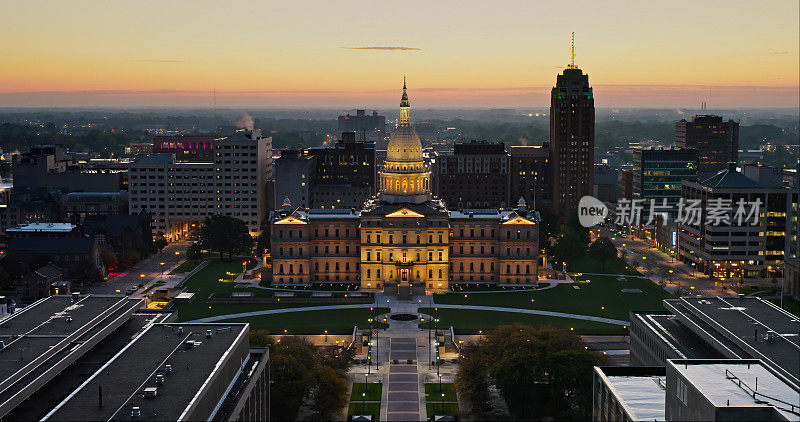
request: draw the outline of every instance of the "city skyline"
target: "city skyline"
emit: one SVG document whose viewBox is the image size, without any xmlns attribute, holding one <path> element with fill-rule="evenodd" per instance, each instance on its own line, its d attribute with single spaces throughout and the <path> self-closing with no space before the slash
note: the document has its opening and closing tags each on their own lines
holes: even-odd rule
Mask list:
<svg viewBox="0 0 800 422">
<path fill-rule="evenodd" d="M 1 17 L 0 34 L 12 41 L 4 47 L 6 64 L 0 72 L 0 106 L 111 106 L 159 106 L 214 107 L 238 107 L 369 105 L 380 108 L 394 103 L 394 88 L 404 72 L 415 87 L 418 107 L 546 106 L 550 87 L 569 62 L 570 32 L 576 32 L 577 66 L 592 74 L 593 86 L 598 92 L 598 107 L 690 107 L 705 101 L 712 107 L 798 107 L 798 4 L 789 1 L 772 3 L 768 9 L 748 2 L 674 2 L 667 5 L 629 5 L 625 8 L 592 3 L 576 6 L 587 13 L 565 14 L 556 3 L 507 3 L 513 11 L 490 21 L 484 19 L 491 6 L 476 2 L 424 4 L 409 1 L 398 5 L 366 4 L 353 9 L 318 2 L 308 7 L 241 2 L 226 6 L 207 4 L 142 5 L 134 10 L 116 3 L 83 2 L 83 7 L 35 2 L 17 5 Z M 30 22 L 38 22 L 32 32 Z"/>
</svg>

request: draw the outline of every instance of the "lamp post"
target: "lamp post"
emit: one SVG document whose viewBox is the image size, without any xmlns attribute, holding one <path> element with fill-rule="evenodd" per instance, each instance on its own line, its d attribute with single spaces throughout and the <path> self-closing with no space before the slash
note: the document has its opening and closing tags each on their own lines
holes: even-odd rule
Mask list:
<svg viewBox="0 0 800 422">
<path fill-rule="evenodd" d="M 438 318 L 434 318 L 435 326 L 435 332 L 437 332 L 435 342 L 436 348 L 436 352 L 437 362 L 436 360 L 437 366 L 437 375 L 438 373 L 441 378 L 440 369 L 440 362 L 438 344 L 438 323 L 439 319 Z"/>
<path fill-rule="evenodd" d="M 372 324 L 373 318 L 368 318 L 370 332 L 368 344 L 368 354 L 366 364 L 367 362 L 367 374 L 369 374 L 371 369 L 371 357 L 372 335 Z"/>
<path fill-rule="evenodd" d="M 368 383 L 368 379 L 367 379 L 369 374 L 367 373 L 365 376 L 364 390 L 362 392 L 362 414 L 365 410 L 364 409 L 365 396 L 367 391 Z"/>
<path fill-rule="evenodd" d="M 379 334 L 380 330 L 379 323 L 380 323 L 377 317 L 378 315 L 378 311 L 376 307 L 375 312 L 375 321 L 376 325 L 375 334 L 376 340 L 375 338 L 376 354 L 376 371 L 379 370 Z"/>
<path fill-rule="evenodd" d="M 324 338 L 324 342 L 327 343 L 327 338 L 328 340 L 327 333 L 328 335 L 328 330 L 325 330 L 324 333 L 325 334 Z"/>
<path fill-rule="evenodd" d="M 161 275 L 163 276 L 164 271 L 164 267 L 165 263 L 164 262 L 160 262 Z"/>
</svg>

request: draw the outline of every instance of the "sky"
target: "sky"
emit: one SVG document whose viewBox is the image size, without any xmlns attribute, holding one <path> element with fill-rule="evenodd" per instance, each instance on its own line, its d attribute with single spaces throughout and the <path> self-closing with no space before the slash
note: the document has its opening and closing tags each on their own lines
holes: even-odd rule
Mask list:
<svg viewBox="0 0 800 422">
<path fill-rule="evenodd" d="M 403 75 L 408 77 L 409 94 L 414 107 L 543 107 L 549 105 L 549 90 L 570 59 L 570 33 L 575 32 L 576 63 L 589 77 L 598 107 L 696 107 L 704 100 L 712 107 L 798 107 L 800 68 L 800 4 L 797 0 L 657 1 L 596 0 L 546 1 L 463 0 L 343 2 L 339 1 L 83 0 L 55 1 L 0 1 L 0 107 L 48 106 L 165 107 L 377 107 L 397 104 Z"/>
</svg>

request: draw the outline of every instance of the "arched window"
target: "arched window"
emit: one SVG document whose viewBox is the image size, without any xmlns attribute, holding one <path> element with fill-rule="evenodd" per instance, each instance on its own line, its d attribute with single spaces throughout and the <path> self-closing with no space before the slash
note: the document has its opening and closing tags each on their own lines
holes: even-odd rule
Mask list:
<svg viewBox="0 0 800 422">
<path fill-rule="evenodd" d="M 395 187 L 395 191 L 398 192 L 400 191 L 400 184 L 399 179 L 397 182 L 396 180 Z"/>
<path fill-rule="evenodd" d="M 506 270 L 506 274 L 510 274 L 511 273 L 510 270 L 510 265 L 507 265 Z"/>
<path fill-rule="evenodd" d="M 376 277 L 379 278 L 381 277 L 381 273 L 380 269 L 376 269 Z"/>
<path fill-rule="evenodd" d="M 441 280 L 442 276 L 442 269 L 439 269 L 438 272 L 439 277 Z"/>
<path fill-rule="evenodd" d="M 345 265 L 345 271 L 349 271 L 350 270 L 349 266 L 349 262 L 346 262 Z"/>
<path fill-rule="evenodd" d="M 299 265 L 298 274 L 303 274 L 303 268 L 302 264 Z"/>
<path fill-rule="evenodd" d="M 471 272 L 474 271 L 474 262 L 470 262 L 470 270 Z"/>
<path fill-rule="evenodd" d="M 516 265 L 516 274 L 520 274 L 520 266 L 518 265 Z"/>
<path fill-rule="evenodd" d="M 293 274 L 293 264 L 289 264 L 289 274 Z"/>
<path fill-rule="evenodd" d="M 371 277 L 371 273 L 370 269 L 367 269 L 366 274 L 367 278 L 370 278 Z"/>
<path fill-rule="evenodd" d="M 325 262 L 325 270 L 326 272 L 329 271 L 329 262 Z"/>
<path fill-rule="evenodd" d="M 484 262 L 481 262 L 480 265 L 480 271 L 483 272 L 484 270 Z"/>
<path fill-rule="evenodd" d="M 462 271 L 464 270 L 463 262 L 460 262 L 459 265 L 459 270 Z"/>
<path fill-rule="evenodd" d="M 402 184 L 402 189 L 405 194 L 408 190 L 408 184 L 406 180 L 407 179 L 403 179 Z"/>
<path fill-rule="evenodd" d="M 429 279 L 432 278 L 433 278 L 433 272 L 430 268 L 429 270 L 429 274 L 428 275 Z"/>
<path fill-rule="evenodd" d="M 284 269 L 283 264 L 280 264 L 279 269 L 279 274 L 283 274 L 284 273 Z"/>
<path fill-rule="evenodd" d="M 335 263 L 335 271 L 337 271 L 338 272 L 340 267 L 339 264 L 339 263 L 337 260 Z"/>
<path fill-rule="evenodd" d="M 315 271 L 319 271 L 319 262 L 315 262 L 314 269 Z"/>
<path fill-rule="evenodd" d="M 416 279 L 419 280 L 420 278 L 420 272 L 418 269 L 416 272 Z"/>
</svg>

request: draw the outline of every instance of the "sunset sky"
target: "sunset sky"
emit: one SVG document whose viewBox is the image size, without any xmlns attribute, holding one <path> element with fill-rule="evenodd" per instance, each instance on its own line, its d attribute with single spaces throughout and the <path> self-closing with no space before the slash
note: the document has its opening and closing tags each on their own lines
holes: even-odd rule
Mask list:
<svg viewBox="0 0 800 422">
<path fill-rule="evenodd" d="M 710 107 L 798 107 L 800 64 L 800 12 L 797 0 L 747 1 L 434 1 L 388 1 L 354 2 L 328 1 L 112 1 L 53 1 L 29 0 L 0 2 L 0 106 L 178 106 L 211 107 L 214 89 L 218 107 L 259 106 L 375 107 L 396 104 L 403 75 L 407 75 L 412 103 L 415 107 L 548 106 L 548 93 L 557 75 L 569 62 L 570 32 L 575 31 L 577 63 L 589 75 L 598 107 L 694 107 L 707 100 Z"/>
</svg>

